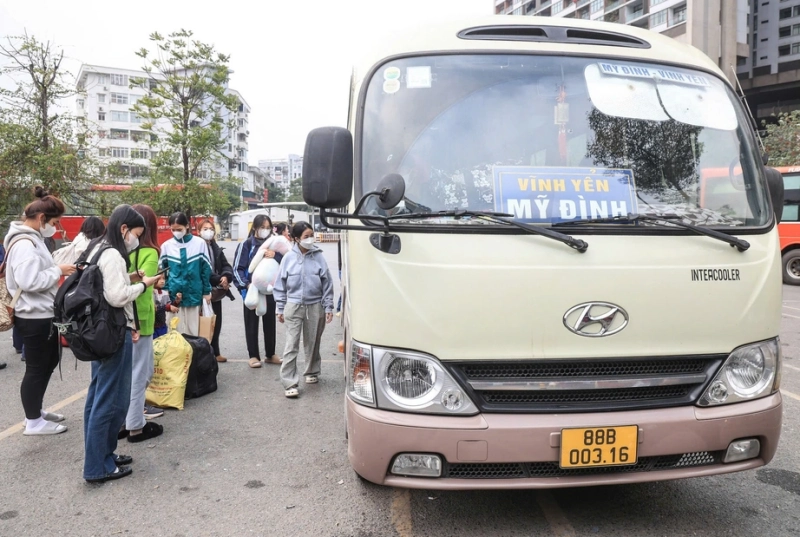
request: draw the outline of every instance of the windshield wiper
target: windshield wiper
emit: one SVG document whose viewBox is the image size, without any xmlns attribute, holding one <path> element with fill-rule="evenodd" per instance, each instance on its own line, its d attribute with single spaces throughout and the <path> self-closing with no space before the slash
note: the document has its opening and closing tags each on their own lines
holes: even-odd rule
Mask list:
<svg viewBox="0 0 800 537">
<path fill-rule="evenodd" d="M 713 238 L 727 243 L 741 252 L 746 251 L 750 246 L 749 242 L 715 230 L 706 227 L 689 224 L 680 221 L 681 217 L 677 215 L 665 215 L 629 214 L 626 216 L 617 216 L 613 217 L 582 220 L 556 223 L 551 227 L 565 227 L 573 225 L 607 223 L 628 223 L 645 222 L 652 223 L 668 227 L 673 226 L 678 227 L 692 231 L 698 234 Z"/>
<path fill-rule="evenodd" d="M 442 211 L 427 213 L 414 213 L 395 215 L 387 218 L 387 220 L 416 219 L 424 219 L 444 217 L 463 218 L 463 217 L 480 218 L 495 222 L 502 223 L 521 229 L 529 233 L 538 235 L 561 242 L 582 253 L 586 251 L 589 245 L 584 241 L 562 233 L 546 228 L 539 227 L 523 223 L 512 219 L 514 215 L 508 213 L 485 211 L 452 210 L 450 211 Z"/>
</svg>

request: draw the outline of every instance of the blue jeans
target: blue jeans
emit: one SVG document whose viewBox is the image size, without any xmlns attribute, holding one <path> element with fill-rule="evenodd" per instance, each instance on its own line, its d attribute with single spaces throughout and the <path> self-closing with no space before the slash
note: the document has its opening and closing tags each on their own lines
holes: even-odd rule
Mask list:
<svg viewBox="0 0 800 537">
<path fill-rule="evenodd" d="M 113 455 L 118 443 L 117 436 L 125 420 L 130 403 L 132 370 L 132 342 L 131 333 L 128 329 L 123 346 L 110 358 L 91 362 L 91 381 L 88 391 L 84 413 L 84 426 L 85 458 L 83 475 L 84 479 L 99 479 L 115 471 L 116 466 Z"/>
</svg>

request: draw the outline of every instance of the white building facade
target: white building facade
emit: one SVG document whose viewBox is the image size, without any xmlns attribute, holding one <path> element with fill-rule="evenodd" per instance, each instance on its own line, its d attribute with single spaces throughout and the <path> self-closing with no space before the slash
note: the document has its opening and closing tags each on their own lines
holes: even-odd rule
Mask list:
<svg viewBox="0 0 800 537">
<path fill-rule="evenodd" d="M 288 191 L 292 182 L 302 178 L 303 156 L 294 154 L 289 154 L 288 158 L 266 159 L 258 161 L 258 166 L 269 178 L 272 183 Z"/>
<path fill-rule="evenodd" d="M 95 135 L 88 144 L 93 155 L 107 171 L 115 171 L 110 178 L 113 182 L 128 183 L 147 178 L 152 160 L 157 156 L 159 138 L 146 132 L 141 127 L 142 119 L 132 110 L 137 101 L 148 93 L 144 88 L 129 86 L 132 78 L 151 77 L 147 72 L 83 64 L 80 69 L 77 82 L 76 113 L 78 120 L 84 122 Z M 209 178 L 213 172 L 223 177 L 231 175 L 252 185 L 253 177 L 247 164 L 250 108 L 243 96 L 235 89 L 226 89 L 227 93 L 237 97 L 239 105 L 232 118 L 225 109 L 223 123 L 233 120 L 234 129 L 224 132 L 228 142 L 213 170 L 203 170 L 198 173 L 200 179 Z M 158 126 L 168 130 L 169 124 L 165 121 Z"/>
</svg>

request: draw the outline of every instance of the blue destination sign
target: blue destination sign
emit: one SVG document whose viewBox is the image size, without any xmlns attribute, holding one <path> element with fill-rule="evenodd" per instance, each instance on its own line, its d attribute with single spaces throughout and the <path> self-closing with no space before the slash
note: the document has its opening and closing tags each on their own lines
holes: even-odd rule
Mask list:
<svg viewBox="0 0 800 537">
<path fill-rule="evenodd" d="M 620 169 L 496 166 L 493 170 L 495 194 L 495 210 L 512 214 L 520 221 L 531 223 L 554 223 L 629 215 L 637 212 L 633 171 Z"/>
</svg>

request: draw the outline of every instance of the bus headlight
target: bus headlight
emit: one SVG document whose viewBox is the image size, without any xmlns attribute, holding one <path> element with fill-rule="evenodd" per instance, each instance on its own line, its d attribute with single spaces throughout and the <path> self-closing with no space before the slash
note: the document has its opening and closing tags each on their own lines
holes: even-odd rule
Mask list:
<svg viewBox="0 0 800 537">
<path fill-rule="evenodd" d="M 401 351 L 372 347 L 372 354 L 375 376 L 377 403 L 378 408 L 401 411 L 453 415 L 472 415 L 477 413 L 477 409 L 469 397 L 438 360 L 430 356 L 410 351 Z"/>
<path fill-rule="evenodd" d="M 698 403 L 701 406 L 712 406 L 732 403 L 755 399 L 769 395 L 776 392 L 780 386 L 781 347 L 779 337 L 769 340 L 740 347 L 731 353 Z"/>
</svg>

